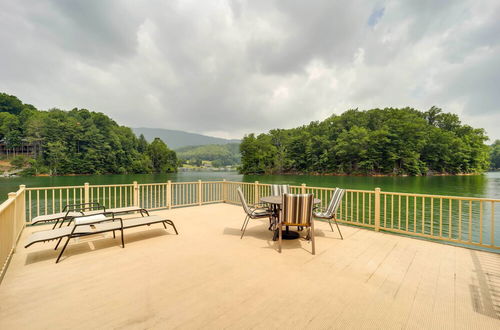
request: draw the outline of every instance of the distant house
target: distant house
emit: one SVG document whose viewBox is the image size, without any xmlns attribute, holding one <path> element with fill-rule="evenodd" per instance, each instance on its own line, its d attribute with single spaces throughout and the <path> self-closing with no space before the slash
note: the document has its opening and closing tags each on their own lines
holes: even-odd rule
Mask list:
<svg viewBox="0 0 500 330">
<path fill-rule="evenodd" d="M 5 142 L 6 141 L 2 139 L 1 141 L 0 139 L 0 155 L 10 155 L 14 156 L 19 155 L 33 155 L 34 153 L 34 148 L 33 144 L 29 143 L 26 141 L 22 141 L 20 146 L 12 148 L 8 148 Z"/>
</svg>

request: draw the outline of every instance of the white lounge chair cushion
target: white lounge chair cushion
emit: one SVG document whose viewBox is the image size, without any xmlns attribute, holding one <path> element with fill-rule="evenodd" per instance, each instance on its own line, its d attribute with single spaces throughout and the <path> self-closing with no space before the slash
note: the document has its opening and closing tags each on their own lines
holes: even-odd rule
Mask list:
<svg viewBox="0 0 500 330">
<path fill-rule="evenodd" d="M 82 225 L 90 223 L 93 223 L 100 220 L 105 220 L 106 218 L 107 217 L 103 214 L 98 214 L 96 215 L 89 216 L 83 217 L 78 217 L 74 218 L 74 221 L 75 225 Z"/>
</svg>

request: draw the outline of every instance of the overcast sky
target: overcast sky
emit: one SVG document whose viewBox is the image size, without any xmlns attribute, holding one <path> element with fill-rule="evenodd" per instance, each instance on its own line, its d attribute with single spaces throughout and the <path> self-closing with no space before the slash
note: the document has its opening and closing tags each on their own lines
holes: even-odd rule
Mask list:
<svg viewBox="0 0 500 330">
<path fill-rule="evenodd" d="M 269 0 L 227 1 L 89 1 L 0 0 L 0 91 L 15 95 L 40 109 L 78 107 L 106 113 L 122 125 L 176 129 L 238 139 L 249 132 L 263 132 L 273 128 L 290 128 L 341 113 L 350 108 L 400 107 L 409 106 L 425 111 L 433 105 L 460 115 L 462 121 L 475 127 L 484 127 L 492 140 L 500 136 L 500 1 L 457 0 L 373 1 L 273 1 Z"/>
</svg>

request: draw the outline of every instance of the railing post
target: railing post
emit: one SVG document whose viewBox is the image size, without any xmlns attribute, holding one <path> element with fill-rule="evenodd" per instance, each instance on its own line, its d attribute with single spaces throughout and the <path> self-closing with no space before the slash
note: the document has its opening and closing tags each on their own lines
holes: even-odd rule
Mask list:
<svg viewBox="0 0 500 330">
<path fill-rule="evenodd" d="M 172 185 L 171 180 L 168 180 L 167 183 L 167 201 L 168 209 L 171 209 L 172 207 Z"/>
<path fill-rule="evenodd" d="M 259 202 L 259 181 L 255 181 L 254 186 L 254 204 L 258 204 Z"/>
<path fill-rule="evenodd" d="M 381 189 L 379 188 L 375 188 L 375 202 L 374 200 L 375 206 L 374 204 L 375 210 L 375 231 L 379 231 L 380 229 L 380 195 Z"/>
<path fill-rule="evenodd" d="M 89 203 L 89 201 L 90 197 L 89 199 L 90 194 L 89 183 L 85 182 L 87 183 L 84 183 L 84 203 Z"/>
<path fill-rule="evenodd" d="M 20 185 L 19 187 L 22 192 L 22 214 L 21 219 L 23 223 L 23 229 L 26 225 L 26 197 L 25 193 L 26 189 L 26 185 Z"/>
<path fill-rule="evenodd" d="M 198 180 L 198 205 L 202 205 L 203 196 L 202 195 L 202 181 L 200 180 Z"/>
<path fill-rule="evenodd" d="M 306 193 L 306 184 L 304 183 L 302 184 L 301 185 L 301 193 L 304 194 Z"/>
<path fill-rule="evenodd" d="M 133 206 L 139 207 L 139 189 L 137 181 L 133 181 Z"/>
<path fill-rule="evenodd" d="M 17 227 L 17 216 L 16 218 L 17 212 L 17 206 L 18 208 L 17 201 L 17 197 L 16 199 L 17 194 L 15 192 L 11 192 L 9 193 L 8 194 L 8 199 L 12 199 L 13 200 L 14 208 L 13 216 L 12 231 L 12 247 L 14 250 L 16 245 L 17 239 L 17 235 L 16 231 Z"/>
<path fill-rule="evenodd" d="M 227 184 L 226 179 L 223 179 L 222 186 L 222 202 L 225 203 L 227 202 Z"/>
</svg>

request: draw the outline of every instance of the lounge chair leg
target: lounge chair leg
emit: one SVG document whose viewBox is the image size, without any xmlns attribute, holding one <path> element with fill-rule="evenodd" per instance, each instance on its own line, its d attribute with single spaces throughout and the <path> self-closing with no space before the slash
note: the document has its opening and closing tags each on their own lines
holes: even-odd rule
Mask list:
<svg viewBox="0 0 500 330">
<path fill-rule="evenodd" d="M 61 238 L 63 237 L 59 238 L 58 242 L 55 247 L 54 250 L 58 250 L 57 249 L 63 238 Z"/>
<path fill-rule="evenodd" d="M 174 221 L 169 220 L 165 220 L 166 223 L 172 226 L 176 234 L 177 236 L 178 234 L 178 232 L 174 223 L 172 222 Z M 165 228 L 166 230 L 166 227 Z"/>
<path fill-rule="evenodd" d="M 115 240 L 116 237 L 114 229 L 113 232 L 113 237 Z"/>
<path fill-rule="evenodd" d="M 331 228 L 332 233 L 334 231 L 333 228 L 332 224 L 331 223 L 331 219 L 328 219 L 329 224 Z"/>
<path fill-rule="evenodd" d="M 53 227 L 51 228 L 54 229 L 55 229 L 59 221 L 58 218 L 55 222 Z"/>
<path fill-rule="evenodd" d="M 122 248 L 124 248 L 124 232 L 122 228 L 121 230 L 121 234 Z"/>
<path fill-rule="evenodd" d="M 164 227 L 164 229 L 167 229 L 165 222 L 162 222 L 162 223 Z"/>
<path fill-rule="evenodd" d="M 69 242 L 70 238 L 71 237 L 68 237 L 66 242 L 63 247 L 56 261 L 56 263 L 58 263 L 64 252 Z"/>
<path fill-rule="evenodd" d="M 149 215 L 149 210 L 148 212 L 145 208 L 144 211 L 145 212 L 148 217 Z"/>
</svg>

